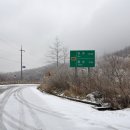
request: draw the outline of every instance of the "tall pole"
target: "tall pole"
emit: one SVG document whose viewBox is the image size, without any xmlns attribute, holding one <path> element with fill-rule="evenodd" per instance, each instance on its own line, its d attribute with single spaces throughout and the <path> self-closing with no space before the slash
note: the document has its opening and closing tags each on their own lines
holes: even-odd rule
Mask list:
<svg viewBox="0 0 130 130">
<path fill-rule="evenodd" d="M 21 82 L 23 80 L 22 67 L 22 54 L 23 50 L 22 49 L 22 45 L 21 47 L 21 51 L 20 49 L 21 53 Z"/>
<path fill-rule="evenodd" d="M 22 59 L 22 52 L 26 50 L 23 50 L 22 48 L 22 44 L 21 47 L 21 51 L 20 49 L 21 53 L 21 82 L 23 79 L 23 73 L 22 70 L 23 72 L 22 68 L 23 70 Z"/>
</svg>

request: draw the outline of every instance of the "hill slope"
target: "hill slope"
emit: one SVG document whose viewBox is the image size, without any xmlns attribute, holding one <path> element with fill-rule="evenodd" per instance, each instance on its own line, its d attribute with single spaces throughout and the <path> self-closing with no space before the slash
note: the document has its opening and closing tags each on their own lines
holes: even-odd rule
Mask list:
<svg viewBox="0 0 130 130">
<path fill-rule="evenodd" d="M 26 81 L 42 81 L 42 79 L 45 73 L 47 73 L 49 71 L 53 70 L 56 66 L 56 64 L 51 64 L 49 65 L 37 68 L 25 70 L 23 72 L 23 77 L 25 78 L 22 78 Z M 2 81 L 6 81 L 4 80 L 9 81 L 16 80 L 20 80 L 20 71 L 18 72 L 14 72 L 10 73 L 0 74 L 0 82 Z M 130 46 L 127 47 L 123 49 L 118 51 L 111 54 L 109 55 L 116 55 L 124 58 L 129 57 L 130 57 Z"/>
<path fill-rule="evenodd" d="M 32 82 L 30 81 L 34 82 L 38 82 L 42 81 L 42 79 L 45 73 L 48 73 L 46 72 L 53 70 L 51 69 L 55 68 L 55 64 L 51 64 L 49 65 L 37 68 L 25 70 L 23 72 L 23 80 L 26 81 Z M 16 81 L 20 80 L 21 74 L 20 70 L 19 72 L 15 72 L 7 73 L 0 74 L 0 82 L 5 81 Z"/>
</svg>

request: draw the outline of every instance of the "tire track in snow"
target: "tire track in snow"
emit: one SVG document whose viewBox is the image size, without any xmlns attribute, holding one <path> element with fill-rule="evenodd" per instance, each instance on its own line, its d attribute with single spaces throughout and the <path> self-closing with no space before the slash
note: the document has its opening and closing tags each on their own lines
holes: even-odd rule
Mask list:
<svg viewBox="0 0 130 130">
<path fill-rule="evenodd" d="M 18 100 L 21 105 L 19 106 L 22 106 L 21 110 L 21 114 L 23 114 L 24 115 L 23 107 L 25 106 L 29 109 L 30 115 L 31 115 L 34 122 L 37 127 L 38 127 L 37 130 L 46 130 L 45 126 L 44 126 L 42 121 L 41 123 L 41 121 L 38 117 L 36 113 L 35 111 L 34 113 L 34 111 L 30 105 L 26 103 L 26 105 L 23 100 L 24 100 L 22 94 L 22 92 L 21 91 L 25 88 L 19 88 L 14 94 L 15 98 Z M 24 125 L 23 118 L 22 121 L 20 117 L 20 126 L 21 124 L 23 128 L 27 128 L 25 127 L 24 127 L 23 123 Z M 23 115 L 19 115 L 21 116 Z M 19 130 L 21 130 L 20 128 Z"/>
<path fill-rule="evenodd" d="M 7 130 L 7 129 L 4 124 L 3 121 L 3 117 L 4 109 L 6 104 L 13 92 L 11 88 L 7 90 L 3 93 L 5 93 L 3 98 L 1 99 L 0 104 L 0 124 L 1 130 Z"/>
<path fill-rule="evenodd" d="M 7 118 L 8 116 L 8 119 L 4 119 L 5 122 L 9 124 L 8 125 L 14 129 L 14 130 L 18 130 L 19 128 L 20 120 L 19 120 L 16 118 L 12 116 L 8 113 L 5 111 L 4 110 L 4 114 Z M 20 129 L 22 130 L 40 130 L 42 129 L 38 129 L 26 123 L 21 124 L 25 127 L 23 128 Z M 13 119 L 13 123 L 12 121 Z M 15 122 L 15 123 L 14 124 L 14 122 Z"/>
<path fill-rule="evenodd" d="M 24 106 L 19 103 L 19 129 L 17 130 L 23 130 L 25 128 L 24 121 Z M 17 91 L 16 90 L 16 92 L 17 92 Z"/>
<path fill-rule="evenodd" d="M 23 123 L 23 126 L 25 126 L 24 129 L 22 128 L 20 128 L 19 124 L 22 122 L 20 121 L 14 117 L 12 116 L 3 109 L 5 108 L 7 101 L 8 103 L 9 98 L 17 91 L 16 87 L 17 89 L 17 86 L 12 87 L 14 86 L 11 87 L 5 90 L 4 95 L 4 96 L 0 101 L 0 130 L 7 130 L 7 128 L 6 128 L 4 123 L 5 123 L 11 127 L 15 130 L 20 130 L 18 129 L 22 130 L 40 130 L 42 129 L 38 129 L 32 126 L 25 123 Z M 4 118 L 3 116 L 4 114 Z M 21 120 L 23 120 L 22 118 Z"/>
<path fill-rule="evenodd" d="M 42 113 L 43 114 L 47 114 L 48 116 L 48 114 L 52 116 L 59 117 L 57 118 L 69 119 L 63 116 L 65 115 L 51 110 L 47 110 L 49 109 L 39 107 L 31 103 L 24 99 L 23 95 L 22 95 L 21 91 L 23 91 L 23 88 L 20 88 L 19 93 L 18 91 L 17 96 L 14 97 L 20 102 L 26 106 L 28 106 L 28 105 L 33 109 L 37 111 Z"/>
</svg>

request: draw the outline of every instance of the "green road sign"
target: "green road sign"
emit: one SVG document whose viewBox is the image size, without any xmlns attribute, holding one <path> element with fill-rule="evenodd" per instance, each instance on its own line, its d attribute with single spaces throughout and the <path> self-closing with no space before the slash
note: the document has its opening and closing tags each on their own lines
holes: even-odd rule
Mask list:
<svg viewBox="0 0 130 130">
<path fill-rule="evenodd" d="M 95 50 L 71 50 L 70 53 L 70 67 L 95 67 Z"/>
</svg>

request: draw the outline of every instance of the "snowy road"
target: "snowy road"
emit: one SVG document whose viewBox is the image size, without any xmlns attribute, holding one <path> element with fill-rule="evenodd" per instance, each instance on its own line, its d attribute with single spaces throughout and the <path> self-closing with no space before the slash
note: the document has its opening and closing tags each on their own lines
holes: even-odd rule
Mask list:
<svg viewBox="0 0 130 130">
<path fill-rule="evenodd" d="M 89 105 L 84 104 L 71 101 L 65 99 L 61 99 L 57 97 L 43 93 L 43 94 L 36 89 L 35 85 L 9 85 L 7 86 L 0 86 L 0 130 L 130 130 L 130 109 L 123 110 L 119 111 L 107 111 L 101 112 L 91 108 L 91 106 Z"/>
</svg>

